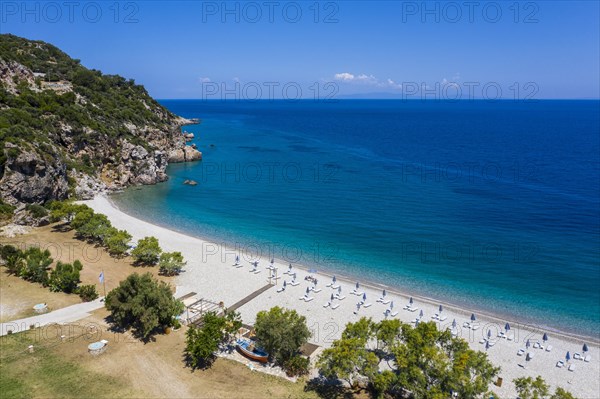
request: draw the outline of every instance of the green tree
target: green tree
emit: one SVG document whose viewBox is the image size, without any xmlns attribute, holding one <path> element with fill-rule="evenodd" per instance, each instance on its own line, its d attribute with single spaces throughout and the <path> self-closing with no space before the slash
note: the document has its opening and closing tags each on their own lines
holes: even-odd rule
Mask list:
<svg viewBox="0 0 600 399">
<path fill-rule="evenodd" d="M 402 324 L 400 320 L 391 318 L 393 319 L 385 319 L 381 321 L 375 325 L 375 335 L 377 339 L 377 347 L 384 349 L 389 349 L 398 339 L 401 332 L 401 328 Z"/>
<path fill-rule="evenodd" d="M 513 380 L 518 395 L 520 399 L 543 399 L 548 397 L 549 393 L 549 386 L 545 382 L 541 376 L 537 376 L 534 380 L 532 377 L 524 377 L 518 378 Z"/>
<path fill-rule="evenodd" d="M 158 262 L 160 255 L 162 251 L 159 245 L 158 239 L 154 237 L 146 237 L 139 240 L 136 247 L 132 250 L 132 255 L 136 262 L 140 264 L 150 265 L 154 265 Z"/>
<path fill-rule="evenodd" d="M 361 375 L 366 376 L 368 375 L 373 377 L 376 373 L 379 360 L 376 355 L 365 348 L 365 343 L 361 338 L 355 337 L 347 337 L 333 342 L 332 347 L 324 350 L 319 358 L 317 365 L 321 374 L 328 379 L 340 379 L 346 381 L 350 386 L 354 386 L 355 379 Z"/>
<path fill-rule="evenodd" d="M 76 291 L 78 285 L 80 280 L 80 271 L 82 270 L 83 266 L 79 260 L 75 260 L 73 264 L 58 262 L 55 269 L 50 274 L 48 285 L 51 291 L 58 292 L 72 293 Z"/>
<path fill-rule="evenodd" d="M 71 223 L 78 212 L 85 211 L 85 210 L 94 212 L 87 205 L 81 204 L 75 204 L 69 201 L 55 201 L 50 204 L 50 214 L 51 220 L 56 222 L 61 220 L 65 220 L 69 223 Z"/>
<path fill-rule="evenodd" d="M 123 230 L 119 230 L 115 228 L 111 228 L 107 234 L 107 236 L 104 240 L 104 244 L 105 244 L 108 250 L 111 255 L 120 256 L 125 254 L 129 248 L 129 242 L 131 241 L 132 237 L 127 231 Z"/>
<path fill-rule="evenodd" d="M 152 334 L 156 333 L 159 328 L 171 326 L 175 317 L 183 312 L 184 307 L 182 303 L 174 298 L 167 283 L 155 281 L 150 273 L 141 275 L 134 273 L 121 282 L 118 287 L 109 292 L 106 297 L 105 305 L 116 325 L 125 329 L 132 328 L 137 335 L 146 341 Z"/>
<path fill-rule="evenodd" d="M 254 328 L 256 336 L 257 343 L 269 353 L 269 355 L 282 364 L 293 356 L 297 354 L 301 346 L 306 343 L 311 334 L 306 324 L 306 318 L 300 315 L 294 310 L 289 310 L 278 307 L 274 307 L 267 311 L 261 311 L 257 314 Z"/>
<path fill-rule="evenodd" d="M 47 271 L 49 266 L 53 261 L 50 252 L 47 250 L 42 251 L 39 247 L 32 247 L 25 251 L 24 252 L 24 264 L 19 273 L 20 277 L 26 280 L 39 283 L 46 285 L 48 280 L 48 273 Z"/>
<path fill-rule="evenodd" d="M 23 252 L 17 248 L 11 245 L 3 245 L 0 251 L 0 256 L 4 261 L 9 273 L 15 275 L 20 275 L 21 270 L 25 264 L 25 256 Z"/>
<path fill-rule="evenodd" d="M 94 215 L 94 211 L 91 208 L 87 207 L 79 209 L 73 214 L 72 219 L 70 223 L 71 228 L 76 230 L 80 228 L 89 222 Z"/>
<path fill-rule="evenodd" d="M 98 294 L 96 290 L 96 286 L 94 285 L 82 285 L 77 288 L 76 292 L 84 302 L 88 302 L 94 300 L 98 298 Z"/>
<path fill-rule="evenodd" d="M 238 313 L 232 312 L 227 313 L 222 317 L 213 312 L 209 312 L 202 316 L 201 327 L 191 326 L 186 333 L 186 346 L 185 353 L 189 365 L 194 368 L 205 368 L 211 365 L 215 357 L 215 353 L 221 344 L 229 340 L 232 333 L 241 327 L 241 323 Z"/>
<path fill-rule="evenodd" d="M 575 397 L 569 392 L 560 387 L 557 387 L 555 393 L 549 398 L 552 399 L 575 399 Z"/>
<path fill-rule="evenodd" d="M 82 224 L 77 226 L 76 231 L 79 236 L 85 238 L 98 242 L 102 242 L 104 237 L 107 235 L 111 228 L 111 223 L 105 215 L 101 214 L 92 213 L 90 217 Z M 75 217 L 76 218 L 82 213 L 78 213 Z"/>
<path fill-rule="evenodd" d="M 181 252 L 171 252 L 169 253 L 163 253 L 160 255 L 159 266 L 159 272 L 165 276 L 169 276 L 178 275 L 186 264 L 182 255 Z"/>
</svg>

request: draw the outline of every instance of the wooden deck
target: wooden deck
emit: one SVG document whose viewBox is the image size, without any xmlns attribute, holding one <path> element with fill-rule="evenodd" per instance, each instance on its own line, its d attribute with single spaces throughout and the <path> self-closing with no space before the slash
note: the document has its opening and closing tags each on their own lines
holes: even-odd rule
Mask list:
<svg viewBox="0 0 600 399">
<path fill-rule="evenodd" d="M 235 303 L 231 306 L 227 308 L 228 310 L 232 311 L 236 310 L 252 300 L 253 299 L 260 295 L 269 289 L 275 286 L 274 284 L 267 284 L 267 285 L 254 292 L 241 300 Z"/>
</svg>

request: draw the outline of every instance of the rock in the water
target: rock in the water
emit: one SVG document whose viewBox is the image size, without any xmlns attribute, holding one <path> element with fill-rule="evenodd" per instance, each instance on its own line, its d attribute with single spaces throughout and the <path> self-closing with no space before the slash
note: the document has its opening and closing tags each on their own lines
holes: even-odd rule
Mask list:
<svg viewBox="0 0 600 399">
<path fill-rule="evenodd" d="M 200 160 L 202 159 L 202 153 L 195 149 L 190 146 L 183 146 L 185 147 L 173 150 L 169 153 L 169 157 L 168 162 L 173 163 L 188 162 Z"/>
<path fill-rule="evenodd" d="M 183 182 L 183 184 L 188 185 L 195 186 L 199 184 L 196 181 L 187 179 Z"/>
</svg>

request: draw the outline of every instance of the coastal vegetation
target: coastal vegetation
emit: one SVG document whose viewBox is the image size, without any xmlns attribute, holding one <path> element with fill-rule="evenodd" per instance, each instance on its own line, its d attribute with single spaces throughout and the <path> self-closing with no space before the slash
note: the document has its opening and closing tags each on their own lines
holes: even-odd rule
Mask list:
<svg viewBox="0 0 600 399">
<path fill-rule="evenodd" d="M 131 254 L 134 259 L 138 264 L 145 265 L 156 265 L 159 261 L 162 250 L 160 246 L 157 238 L 153 237 L 145 237 L 139 240 L 136 247 L 132 250 Z"/>
<path fill-rule="evenodd" d="M 2 245 L 0 248 L 0 257 L 3 261 L 8 272 L 23 279 L 34 283 L 38 283 L 54 292 L 75 293 L 79 293 L 80 272 L 83 268 L 83 264 L 77 259 L 72 263 L 65 263 L 58 261 L 54 269 L 48 272 L 53 261 L 49 250 L 43 250 L 38 247 L 31 247 L 25 250 L 21 250 L 11 245 Z M 84 297 L 89 297 L 93 296 L 88 287 Z"/>
<path fill-rule="evenodd" d="M 572 394 L 560 387 L 557 387 L 554 394 L 550 394 L 550 389 L 548 385 L 541 376 L 537 376 L 535 379 L 531 377 L 523 377 L 513 380 L 519 399 L 576 399 Z"/>
<path fill-rule="evenodd" d="M 307 342 L 311 335 L 304 316 L 299 315 L 296 311 L 283 308 L 276 306 L 267 311 L 261 311 L 257 313 L 256 320 L 254 327 L 256 340 L 257 344 L 265 350 L 275 362 L 283 367 L 288 373 L 296 375 L 306 373 L 308 365 L 308 361 L 302 359 L 300 355 L 300 348 Z"/>
<path fill-rule="evenodd" d="M 215 354 L 221 344 L 228 342 L 233 334 L 238 331 L 242 324 L 239 313 L 233 312 L 227 312 L 223 315 L 218 315 L 214 312 L 209 312 L 203 315 L 199 326 L 191 325 L 186 332 L 186 346 L 185 350 L 186 362 L 193 368 L 206 368 L 212 365 L 216 357 Z"/>
<path fill-rule="evenodd" d="M 169 253 L 161 253 L 159 261 L 159 272 L 163 275 L 167 276 L 171 276 L 178 275 L 186 264 L 182 255 L 180 252 L 171 252 Z"/>
<path fill-rule="evenodd" d="M 133 329 L 134 333 L 143 340 L 147 340 L 161 329 L 172 326 L 175 322 L 175 317 L 183 312 L 184 305 L 173 297 L 169 284 L 155 280 L 150 273 L 141 274 L 135 273 L 130 275 L 114 289 L 107 294 L 105 304 L 106 308 L 111 314 L 112 322 L 118 327 L 124 329 Z"/>
<path fill-rule="evenodd" d="M 489 397 L 489 386 L 500 370 L 490 363 L 485 353 L 470 349 L 467 342 L 459 338 L 454 338 L 448 330 L 440 331 L 433 322 L 419 324 L 414 328 L 397 320 L 384 320 L 378 323 L 374 322 L 370 319 L 363 318 L 357 322 L 348 324 L 342 334 L 341 339 L 334 341 L 332 347 L 323 351 L 317 364 L 321 375 L 328 379 L 343 380 L 353 387 L 365 384 L 376 397 L 385 397 L 448 398 L 454 393 L 463 398 Z M 380 364 L 385 364 L 384 370 L 380 371 Z"/>
</svg>

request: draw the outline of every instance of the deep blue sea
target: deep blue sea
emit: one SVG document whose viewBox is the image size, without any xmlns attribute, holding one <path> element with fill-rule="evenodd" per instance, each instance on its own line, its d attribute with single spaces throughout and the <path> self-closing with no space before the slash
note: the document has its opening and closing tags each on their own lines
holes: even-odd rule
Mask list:
<svg viewBox="0 0 600 399">
<path fill-rule="evenodd" d="M 131 189 L 115 197 L 118 205 L 135 216 L 191 234 L 261 252 L 265 259 L 271 256 L 323 270 L 397 287 L 405 292 L 419 294 L 507 316 L 511 320 L 533 323 L 548 328 L 597 336 L 600 329 L 600 101 L 460 102 L 380 100 L 225 102 L 219 101 L 165 100 L 160 102 L 179 116 L 201 118 L 202 124 L 183 128 L 197 136 L 193 141 L 203 153 L 203 162 L 168 166 L 169 181 L 160 185 Z M 198 186 L 183 185 L 185 179 L 197 180 Z"/>
</svg>

